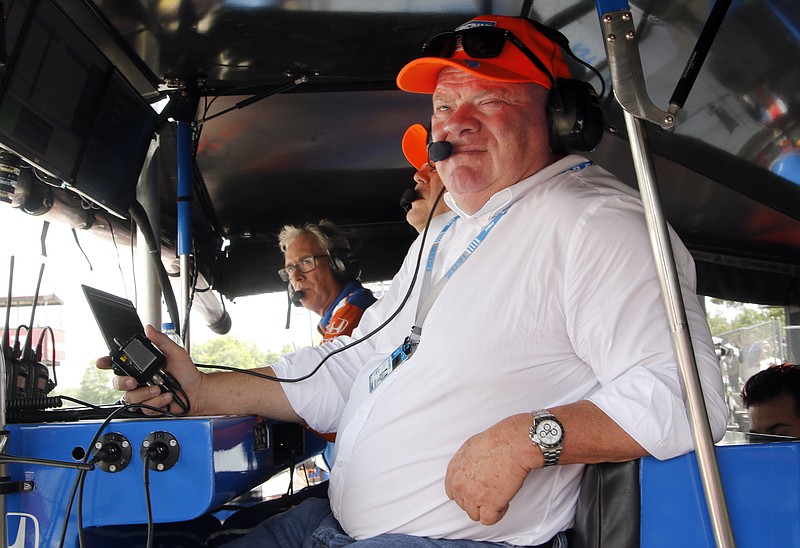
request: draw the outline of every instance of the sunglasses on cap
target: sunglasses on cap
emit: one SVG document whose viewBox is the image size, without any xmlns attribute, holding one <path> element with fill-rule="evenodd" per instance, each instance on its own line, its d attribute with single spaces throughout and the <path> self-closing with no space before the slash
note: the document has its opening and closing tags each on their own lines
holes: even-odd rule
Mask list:
<svg viewBox="0 0 800 548">
<path fill-rule="evenodd" d="M 496 27 L 476 27 L 463 30 L 440 33 L 428 40 L 423 47 L 423 53 L 427 56 L 449 58 L 454 54 L 459 45 L 468 56 L 477 59 L 487 59 L 499 57 L 507 41 L 509 41 L 515 46 L 555 85 L 555 79 L 545 65 L 524 43 L 508 30 Z"/>
</svg>

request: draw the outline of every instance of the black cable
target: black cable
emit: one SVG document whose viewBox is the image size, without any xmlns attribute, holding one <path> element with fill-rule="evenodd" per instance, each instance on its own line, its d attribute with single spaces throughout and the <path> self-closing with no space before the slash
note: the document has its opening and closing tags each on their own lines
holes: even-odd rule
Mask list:
<svg viewBox="0 0 800 548">
<path fill-rule="evenodd" d="M 97 410 L 103 409 L 103 407 L 93 404 L 65 395 L 56 395 L 58 396 L 37 397 L 9 400 L 6 404 L 9 411 L 37 409 L 38 410 L 60 408 L 63 404 L 63 400 L 67 400 L 92 409 Z M 75 408 L 66 408 L 70 410 Z"/>
<path fill-rule="evenodd" d="M 294 451 L 291 451 L 290 456 L 289 478 L 289 482 L 286 494 L 284 495 L 288 497 L 294 493 L 294 476 L 296 464 L 295 459 L 295 455 Z"/>
<path fill-rule="evenodd" d="M 78 248 L 83 255 L 89 267 L 89 271 L 93 271 L 93 266 L 88 256 L 80 243 L 76 229 L 73 227 L 71 230 L 74 240 Z"/>
<path fill-rule="evenodd" d="M 143 408 L 158 412 L 165 416 L 176 417 L 177 415 L 156 407 L 141 403 L 136 404 L 127 404 L 116 409 L 100 424 L 88 446 L 88 449 L 82 462 L 87 463 L 91 454 L 91 450 L 104 430 L 112 420 L 125 411 Z M 80 476 L 85 475 L 85 471 L 81 470 L 76 478 L 72 488 L 65 513 L 64 523 L 59 544 L 59 548 L 63 548 L 65 538 L 69 523 L 69 518 L 73 502 L 79 486 L 82 485 Z"/>
<path fill-rule="evenodd" d="M 152 263 L 154 269 L 155 269 L 167 310 L 173 324 L 180 326 L 177 301 L 168 276 L 161 260 L 158 248 L 157 240 L 144 207 L 139 202 L 134 199 L 129 209 L 129 213 L 138 226 L 145 240 Z"/>
<path fill-rule="evenodd" d="M 124 290 L 126 297 L 128 294 L 127 285 L 123 271 L 121 263 L 121 259 L 118 245 L 116 239 L 114 230 L 112 222 L 108 214 L 104 214 L 105 219 L 108 227 L 112 242 L 117 258 L 117 264 L 118 268 L 121 278 Z"/>
<path fill-rule="evenodd" d="M 26 336 L 29 336 L 30 332 L 30 328 L 26 324 L 21 324 L 17 326 L 16 331 L 15 338 L 12 350 L 12 359 L 19 359 L 21 356 L 20 345 L 20 332 L 23 328 L 26 332 Z"/>
<path fill-rule="evenodd" d="M 76 398 L 70 396 L 64 395 L 60 395 L 59 398 L 73 402 L 83 406 L 88 407 L 95 409 L 102 409 L 102 407 L 98 405 L 92 404 Z"/>
<path fill-rule="evenodd" d="M 290 379 L 267 375 L 250 370 L 242 369 L 226 366 L 206 364 L 194 364 L 198 367 L 234 371 L 277 382 L 294 383 L 308 379 L 316 373 L 329 358 L 359 344 L 373 336 L 389 324 L 401 311 L 410 297 L 412 291 L 417 279 L 426 240 L 433 214 L 446 189 L 442 188 L 431 208 L 423 233 L 414 273 L 406 293 L 396 310 L 381 324 L 363 337 L 330 352 L 325 356 L 321 360 L 313 370 L 307 374 L 300 377 Z"/>
<path fill-rule="evenodd" d="M 34 357 L 36 361 L 41 362 L 42 360 L 43 347 L 45 332 L 46 334 L 49 330 L 51 343 L 51 361 L 53 372 L 53 387 L 57 386 L 56 359 L 55 338 L 53 329 L 49 326 L 45 326 L 41 332 L 37 341 L 34 353 Z"/>
<path fill-rule="evenodd" d="M 77 510 L 76 512 L 78 532 L 78 544 L 80 548 L 83 548 L 85 545 L 83 521 L 83 496 L 86 476 L 86 472 L 80 475 L 78 494 Z"/>
<path fill-rule="evenodd" d="M 143 481 L 146 505 L 147 519 L 147 527 L 146 548 L 152 548 L 154 536 L 154 525 L 152 513 L 150 490 L 149 473 L 150 467 L 149 465 L 151 456 L 149 452 L 145 452 L 143 459 L 144 463 Z"/>
<path fill-rule="evenodd" d="M 87 473 L 81 469 L 78 474 L 71 490 L 70 496 L 67 502 L 67 505 L 65 513 L 64 523 L 60 537 L 58 547 L 63 548 L 68 527 L 72 504 L 78 489 L 80 478 Z"/>
<path fill-rule="evenodd" d="M 0 464 L 23 464 L 47 466 L 63 468 L 70 468 L 82 471 L 88 471 L 89 469 L 93 469 L 93 465 L 82 463 L 77 463 L 65 461 L 28 457 L 22 457 L 5 454 L 0 454 Z"/>
</svg>

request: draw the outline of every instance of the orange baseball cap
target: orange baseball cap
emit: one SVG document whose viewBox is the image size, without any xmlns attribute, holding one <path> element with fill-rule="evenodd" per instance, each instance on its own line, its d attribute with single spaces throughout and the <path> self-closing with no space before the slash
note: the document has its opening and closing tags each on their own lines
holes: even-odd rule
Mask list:
<svg viewBox="0 0 800 548">
<path fill-rule="evenodd" d="M 428 132 L 427 128 L 420 124 L 414 124 L 407 129 L 402 139 L 402 146 L 403 152 L 407 160 L 419 171 L 423 166 L 428 163 L 427 143 L 428 137 Z"/>
<path fill-rule="evenodd" d="M 397 86 L 404 91 L 433 94 L 439 72 L 446 67 L 453 67 L 472 74 L 478 77 L 502 82 L 535 83 L 548 89 L 552 88 L 552 81 L 519 47 L 507 40 L 499 56 L 489 58 L 472 58 L 464 50 L 459 39 L 458 46 L 450 57 L 423 57 L 413 60 L 401 69 L 397 77 Z M 553 78 L 573 78 L 563 58 L 560 47 L 543 34 L 527 19 L 520 17 L 485 15 L 477 17 L 455 29 L 454 33 L 482 27 L 498 28 L 510 32 L 536 56 L 548 70 Z"/>
</svg>

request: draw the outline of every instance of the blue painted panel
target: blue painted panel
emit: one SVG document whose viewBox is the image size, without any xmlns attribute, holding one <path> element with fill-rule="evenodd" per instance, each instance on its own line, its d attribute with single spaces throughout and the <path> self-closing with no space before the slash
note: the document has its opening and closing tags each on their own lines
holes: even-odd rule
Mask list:
<svg viewBox="0 0 800 548">
<path fill-rule="evenodd" d="M 800 441 L 718 446 L 716 452 L 737 548 L 761 548 L 769 546 L 800 546 Z M 713 548 L 715 544 L 696 461 L 695 453 L 661 462 L 649 456 L 641 460 L 641 547 L 651 548 L 683 546 Z"/>
<path fill-rule="evenodd" d="M 184 521 L 198 517 L 258 485 L 285 466 L 276 466 L 272 449 L 255 451 L 254 427 L 264 421 L 255 417 L 230 416 L 194 418 L 115 420 L 103 432 L 116 432 L 128 439 L 132 447 L 131 463 L 120 472 L 112 473 L 97 469 L 86 473 L 83 500 L 83 527 L 111 525 L 140 524 L 147 522 L 144 482 L 144 463 L 138 452 L 143 440 L 155 431 L 169 432 L 176 438 L 180 447 L 180 456 L 172 468 L 162 472 L 151 470 L 149 474 L 151 504 L 154 522 Z M 69 495 L 78 473 L 71 469 L 25 464 L 7 465 L 12 481 L 32 480 L 36 486 L 32 493 L 9 494 L 5 498 L 9 539 L 12 545 L 21 529 L 30 540 L 38 528 L 39 546 L 56 545 L 63 529 Z M 12 455 L 75 462 L 74 449 L 87 448 L 102 421 L 64 423 L 8 425 L 9 440 L 6 452 Z M 77 533 L 77 499 L 72 506 L 66 546 L 73 546 Z M 307 455 L 318 454 L 324 447 L 324 441 L 308 433 L 305 437 Z M 23 546 L 35 546 L 31 541 Z"/>
</svg>

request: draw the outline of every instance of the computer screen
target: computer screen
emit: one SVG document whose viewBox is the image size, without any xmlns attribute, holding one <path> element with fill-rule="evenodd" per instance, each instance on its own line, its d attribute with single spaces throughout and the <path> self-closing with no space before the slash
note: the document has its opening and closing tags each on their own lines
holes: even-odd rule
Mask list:
<svg viewBox="0 0 800 548">
<path fill-rule="evenodd" d="M 131 301 L 82 284 L 83 290 L 102 335 L 110 351 L 116 350 L 121 346 L 115 341 L 126 342 L 136 334 L 144 335 L 144 328 L 134 306 Z"/>
<path fill-rule="evenodd" d="M 32 165 L 67 184 L 69 188 L 120 217 L 126 217 L 157 120 L 157 114 L 123 76 L 52 0 L 35 1 L 20 30 L 15 30 L 14 51 L 0 89 L 0 144 Z"/>
<path fill-rule="evenodd" d="M 2 94 L 0 98 L 0 141 L 4 146 L 30 163 L 59 179 L 71 183 L 78 165 L 83 147 L 91 132 L 98 102 L 102 96 L 111 64 L 51 2 L 43 0 L 37 2 L 26 26 L 20 32 L 11 61 L 3 80 Z"/>
<path fill-rule="evenodd" d="M 114 69 L 99 105 L 94 124 L 81 157 L 72 187 L 75 191 L 119 216 L 125 217 L 132 200 L 157 119 L 157 113 L 122 76 L 118 71 Z"/>
</svg>

